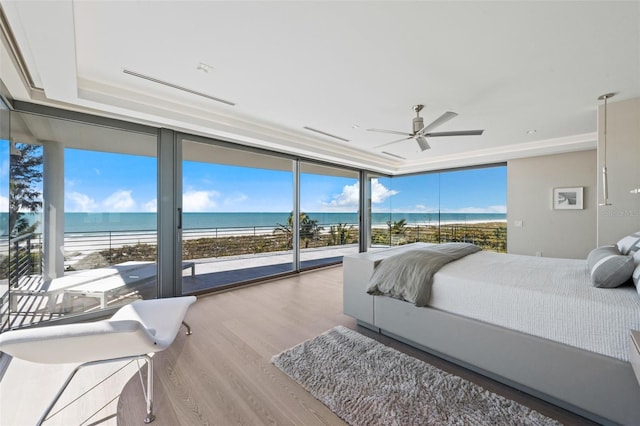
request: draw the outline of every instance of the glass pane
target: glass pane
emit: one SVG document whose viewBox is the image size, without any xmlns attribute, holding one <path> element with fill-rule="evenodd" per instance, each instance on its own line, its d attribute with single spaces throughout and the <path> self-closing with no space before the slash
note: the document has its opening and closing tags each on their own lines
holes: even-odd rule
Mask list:
<svg viewBox="0 0 640 426">
<path fill-rule="evenodd" d="M 10 300 L 9 293 L 10 254 L 9 247 L 9 207 L 10 185 L 10 128 L 9 111 L 0 100 L 0 299 L 3 303 L 0 307 L 0 332 L 9 326 L 9 320 L 8 303 L 4 301 Z"/>
<path fill-rule="evenodd" d="M 123 286 L 109 291 L 107 295 L 98 299 L 102 307 L 127 303 L 136 298 L 148 299 L 157 297 L 157 217 L 156 213 L 157 173 L 157 162 L 155 157 L 136 155 L 123 152 L 103 152 L 68 148 L 65 152 L 65 275 L 99 274 L 103 273 L 107 275 L 103 281 L 102 287 Z M 77 300 L 85 308 L 91 306 L 90 300 Z M 76 300 L 80 290 L 69 294 Z M 119 279 L 109 277 L 114 271 Z M 151 137 L 146 143 L 152 143 Z M 73 309 L 84 309 L 77 306 Z"/>
<path fill-rule="evenodd" d="M 371 213 L 370 224 L 371 222 L 370 243 L 370 247 L 388 247 L 390 244 L 390 236 L 389 227 L 392 217 L 392 197 L 398 193 L 393 188 L 394 181 L 389 177 L 373 176 L 369 179 L 370 191 L 370 201 Z"/>
<path fill-rule="evenodd" d="M 30 114 L 12 113 L 12 138 L 21 155 L 12 157 L 11 210 L 19 211 L 14 225 L 10 213 L 11 245 L 13 252 L 23 249 L 19 246 L 27 231 L 29 256 L 12 254 L 12 260 L 29 259 L 28 267 L 13 267 L 16 276 L 11 299 L 12 325 L 17 326 L 118 306 L 140 298 L 154 298 L 157 294 L 156 242 L 157 238 L 155 206 L 157 195 L 156 136 Z M 29 187 L 20 191 L 20 180 L 31 182 Z M 41 173 L 40 179 L 34 178 L 36 170 Z M 26 218 L 26 224 L 19 221 Z"/>
<path fill-rule="evenodd" d="M 36 312 L 41 311 L 41 305 L 30 298 L 22 296 L 24 291 L 39 292 L 43 284 L 42 273 L 43 251 L 42 239 L 43 219 L 43 146 L 23 142 L 16 137 L 9 145 L 11 154 L 9 164 L 9 188 L 7 228 L 9 239 L 9 255 L 8 274 L 9 296 L 6 300 L 8 307 L 7 328 L 13 328 L 30 324 L 33 320 Z M 53 317 L 49 311 L 40 313 L 44 320 Z"/>
<path fill-rule="evenodd" d="M 393 185 L 394 193 L 391 203 L 391 220 L 388 224 L 390 236 L 390 245 L 399 245 L 417 241 L 432 242 L 438 242 L 438 225 L 440 216 L 439 207 L 439 193 L 438 188 L 439 178 L 438 174 L 420 174 L 393 178 Z"/>
<path fill-rule="evenodd" d="M 300 251 L 301 269 L 316 267 L 329 264 L 341 262 L 343 255 L 357 253 L 359 249 L 358 241 L 359 235 L 358 211 L 359 207 L 359 175 L 357 171 L 303 162 L 300 166 Z"/>
<path fill-rule="evenodd" d="M 183 261 L 195 262 L 195 276 L 183 278 L 183 293 L 186 294 L 250 281 L 294 270 L 291 231 L 291 212 L 293 208 L 293 164 L 291 160 L 268 155 L 218 146 L 211 143 L 183 140 L 183 211 L 182 254 Z"/>
<path fill-rule="evenodd" d="M 418 242 L 439 243 L 453 241 L 472 242 L 487 250 L 506 252 L 506 166 L 469 169 L 384 178 L 371 178 L 372 208 L 371 247 L 383 247 Z"/>
<path fill-rule="evenodd" d="M 506 187 L 507 183 L 506 166 L 470 169 L 441 173 L 440 180 L 440 208 L 441 212 L 440 231 L 440 241 L 452 241 L 471 242 L 487 250 L 506 252 Z"/>
</svg>

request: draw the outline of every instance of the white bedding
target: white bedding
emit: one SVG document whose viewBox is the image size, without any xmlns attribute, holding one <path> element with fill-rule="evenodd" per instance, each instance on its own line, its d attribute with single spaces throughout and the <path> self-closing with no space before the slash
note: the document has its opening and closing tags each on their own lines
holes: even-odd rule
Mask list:
<svg viewBox="0 0 640 426">
<path fill-rule="evenodd" d="M 483 251 L 470 255 L 444 266 L 434 277 L 430 307 L 501 326 L 623 360 L 628 362 L 629 329 L 640 330 L 640 297 L 633 286 L 614 288 L 596 288 L 592 286 L 585 260 L 559 259 L 492 253 Z"/>
</svg>

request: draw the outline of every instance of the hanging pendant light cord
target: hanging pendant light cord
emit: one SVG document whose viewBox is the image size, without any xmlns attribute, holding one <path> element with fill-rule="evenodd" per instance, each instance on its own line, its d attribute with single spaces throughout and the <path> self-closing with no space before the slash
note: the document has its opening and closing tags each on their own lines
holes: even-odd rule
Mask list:
<svg viewBox="0 0 640 426">
<path fill-rule="evenodd" d="M 603 158 L 602 179 L 603 189 L 603 203 L 600 204 L 600 206 L 610 206 L 608 198 L 608 183 L 607 160 L 607 102 L 608 98 L 614 96 L 614 93 L 608 93 L 601 96 L 597 99 L 604 100 L 604 117 L 603 140 L 603 151 L 604 149 Z"/>
</svg>

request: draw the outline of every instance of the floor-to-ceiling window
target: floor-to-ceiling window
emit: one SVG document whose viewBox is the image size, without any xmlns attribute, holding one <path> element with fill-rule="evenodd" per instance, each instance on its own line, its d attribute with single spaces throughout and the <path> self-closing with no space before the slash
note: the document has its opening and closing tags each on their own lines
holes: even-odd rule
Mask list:
<svg viewBox="0 0 640 426">
<path fill-rule="evenodd" d="M 22 326 L 52 318 L 53 314 L 41 310 L 43 297 L 21 297 L 27 292 L 31 294 L 41 292 L 44 284 L 42 273 L 45 260 L 43 242 L 44 214 L 43 185 L 44 152 L 42 141 L 35 137 L 26 127 L 21 117 L 11 114 L 11 136 L 9 145 L 8 178 L 9 182 L 8 193 L 7 231 L 9 247 L 9 253 L 7 270 L 8 294 L 2 299 L 5 315 L 3 328 Z"/>
<path fill-rule="evenodd" d="M 0 301 L 9 298 L 9 275 L 10 271 L 9 230 L 9 203 L 10 181 L 10 155 L 11 151 L 10 134 L 10 114 L 6 105 L 0 99 Z M 8 311 L 4 309 L 0 305 L 0 331 L 5 328 L 9 321 Z"/>
<path fill-rule="evenodd" d="M 487 250 L 506 252 L 507 234 L 506 211 L 507 169 L 506 164 L 492 167 L 474 168 L 443 172 L 439 173 L 440 217 L 439 241 L 462 241 L 471 242 Z"/>
<path fill-rule="evenodd" d="M 380 247 L 406 244 L 419 241 L 435 243 L 451 241 L 466 241 L 475 243 L 486 249 L 498 251 L 506 251 L 506 165 L 466 169 L 390 177 L 370 177 L 371 205 L 371 247 Z"/>
<path fill-rule="evenodd" d="M 295 267 L 293 252 L 294 246 L 294 176 L 292 159 L 258 151 L 231 147 L 227 144 L 191 137 L 183 137 L 182 142 L 182 258 L 184 267 L 194 264 L 195 275 L 183 278 L 183 293 L 193 293 L 237 284 L 293 271 Z"/>
<path fill-rule="evenodd" d="M 359 171 L 308 162 L 300 162 L 300 231 L 300 260 L 302 269 L 341 262 L 344 255 L 358 252 L 359 232 L 359 223 L 358 212 L 360 196 L 359 191 Z"/>
<path fill-rule="evenodd" d="M 2 312 L 29 313 L 21 317 L 27 322 L 40 321 L 74 313 L 95 312 L 140 298 L 157 297 L 159 280 L 164 294 L 166 277 L 156 276 L 159 241 L 164 265 L 181 261 L 183 282 L 170 276 L 178 294 L 206 291 L 340 261 L 341 256 L 367 246 L 380 247 L 416 242 L 470 241 L 503 252 L 506 247 L 506 166 L 446 171 L 393 177 L 364 173 L 365 186 L 359 180 L 359 171 L 171 131 L 168 140 L 161 136 L 167 132 L 129 123 L 95 124 L 106 120 L 85 116 L 61 119 L 41 113 L 12 112 L 12 139 L 0 141 L 0 154 L 14 160 L 7 162 L 7 168 L 24 174 L 5 185 L 13 190 L 6 197 L 23 200 L 16 212 L 23 221 L 19 228 L 11 218 L 11 202 L 6 201 L 6 236 L 14 229 L 28 233 L 7 239 L 7 245 L 21 242 L 27 251 L 14 259 L 30 263 L 12 287 L 15 297 L 1 299 L 14 307 Z M 179 225 L 157 229 L 168 213 Z M 166 210 L 167 198 L 179 208 Z M 168 256 L 164 251 L 168 246 L 177 252 Z M 367 224 L 364 234 L 359 227 L 364 219 Z M 367 218 L 361 219 L 359 209 L 364 208 Z M 21 181 L 29 185 L 20 187 L 13 184 Z M 360 190 L 366 187 L 364 203 Z"/>
<path fill-rule="evenodd" d="M 157 224 L 155 203 L 157 198 L 157 138 L 155 134 L 147 134 L 37 114 L 11 112 L 12 151 L 10 166 L 11 182 L 9 210 L 10 245 L 16 248 L 12 254 L 11 295 L 8 299 L 11 328 L 70 315 L 97 311 L 118 306 L 139 298 L 157 298 Z"/>
</svg>

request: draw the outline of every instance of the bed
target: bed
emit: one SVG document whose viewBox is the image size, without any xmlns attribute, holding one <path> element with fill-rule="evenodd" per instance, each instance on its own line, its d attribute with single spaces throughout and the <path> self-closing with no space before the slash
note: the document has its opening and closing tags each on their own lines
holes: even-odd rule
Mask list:
<svg viewBox="0 0 640 426">
<path fill-rule="evenodd" d="M 419 306 L 415 303 L 386 295 L 370 295 L 370 278 L 385 259 L 397 259 L 432 245 L 424 243 L 417 243 L 395 248 L 344 256 L 344 313 L 357 319 L 359 324 L 447 359 L 603 424 L 640 424 L 640 388 L 629 362 L 630 329 L 640 330 L 640 296 L 635 287 L 597 288 L 591 284 L 591 273 L 585 260 L 553 259 L 478 251 L 445 264 L 434 274 L 427 306 Z M 503 309 L 507 305 L 518 309 Z"/>
</svg>

